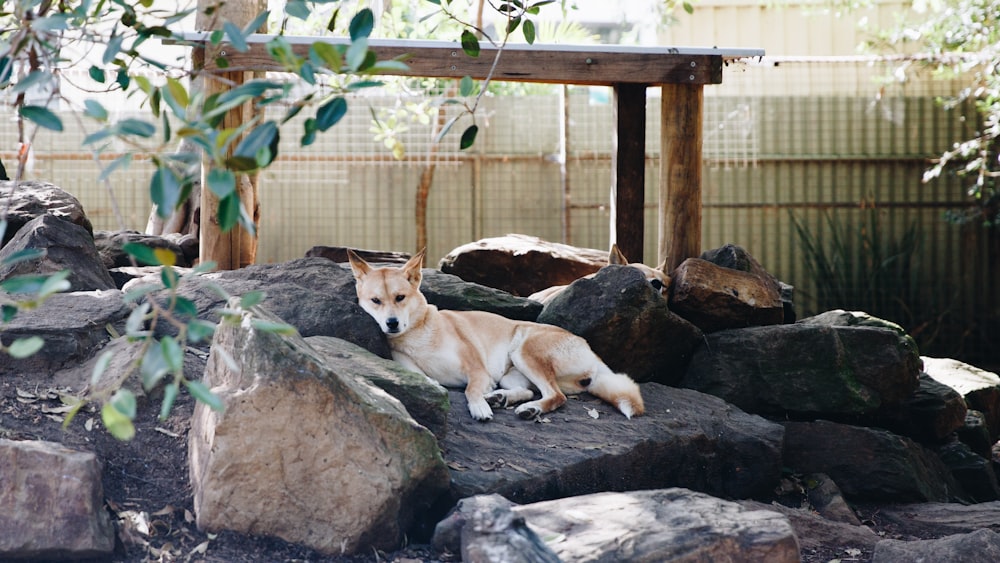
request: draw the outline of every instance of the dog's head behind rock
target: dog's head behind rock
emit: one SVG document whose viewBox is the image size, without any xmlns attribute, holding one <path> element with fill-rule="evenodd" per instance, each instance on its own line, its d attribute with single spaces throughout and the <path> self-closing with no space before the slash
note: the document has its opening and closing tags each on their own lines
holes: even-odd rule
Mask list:
<svg viewBox="0 0 1000 563">
<path fill-rule="evenodd" d="M 360 306 L 377 321 L 382 331 L 390 338 L 398 337 L 406 332 L 418 320 L 417 315 L 426 309 L 426 300 L 419 290 L 422 277 L 421 269 L 425 254 L 424 250 L 415 255 L 400 268 L 390 267 L 373 267 L 353 251 L 348 250 L 348 257 L 356 282 L 356 289 Z"/>
</svg>

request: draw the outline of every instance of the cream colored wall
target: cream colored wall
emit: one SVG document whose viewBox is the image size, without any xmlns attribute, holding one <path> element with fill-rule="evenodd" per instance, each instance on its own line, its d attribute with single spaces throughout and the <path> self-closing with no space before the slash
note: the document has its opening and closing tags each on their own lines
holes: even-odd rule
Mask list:
<svg viewBox="0 0 1000 563">
<path fill-rule="evenodd" d="M 768 57 L 801 56 L 850 56 L 859 54 L 858 45 L 871 37 L 870 30 L 892 27 L 900 15 L 909 12 L 909 3 L 897 0 L 875 1 L 873 7 L 838 16 L 823 6 L 822 2 L 802 2 L 766 5 L 739 0 L 702 0 L 694 3 L 694 14 L 678 13 L 679 24 L 661 29 L 659 40 L 660 45 L 701 46 L 728 48 L 764 48 Z M 867 23 L 865 28 L 858 24 L 863 20 Z"/>
</svg>

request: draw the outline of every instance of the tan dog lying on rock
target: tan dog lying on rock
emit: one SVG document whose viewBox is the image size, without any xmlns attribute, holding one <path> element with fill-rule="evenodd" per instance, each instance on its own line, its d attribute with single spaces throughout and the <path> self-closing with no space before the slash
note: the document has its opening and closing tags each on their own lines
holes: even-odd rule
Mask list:
<svg viewBox="0 0 1000 563">
<path fill-rule="evenodd" d="M 556 326 L 513 320 L 488 312 L 439 310 L 428 303 L 419 289 L 422 278 L 423 250 L 399 268 L 373 267 L 351 250 L 348 255 L 355 279 L 359 305 L 376 320 L 388 339 L 393 358 L 407 368 L 426 375 L 447 387 L 464 388 L 472 418 L 482 421 L 492 420 L 493 409 L 517 404 L 515 412 L 521 419 L 532 419 L 556 409 L 565 403 L 567 394 L 590 393 L 613 405 L 628 418 L 643 414 L 644 406 L 638 385 L 626 375 L 615 373 L 598 358 L 584 339 Z M 537 389 L 542 396 L 535 401 L 533 389 Z"/>
</svg>

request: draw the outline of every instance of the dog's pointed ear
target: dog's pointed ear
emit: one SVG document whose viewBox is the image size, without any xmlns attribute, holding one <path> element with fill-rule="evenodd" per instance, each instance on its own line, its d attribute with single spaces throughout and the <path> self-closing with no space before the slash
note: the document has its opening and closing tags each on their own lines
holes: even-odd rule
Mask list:
<svg viewBox="0 0 1000 563">
<path fill-rule="evenodd" d="M 667 261 L 665 258 L 655 269 L 660 271 L 666 275 L 668 276 L 672 273 L 668 270 Z"/>
<path fill-rule="evenodd" d="M 355 278 L 360 279 L 371 271 L 371 267 L 368 263 L 352 250 L 348 248 L 347 252 L 350 264 Z"/>
<path fill-rule="evenodd" d="M 407 261 L 403 268 L 408 280 L 413 286 L 419 286 L 422 279 L 422 272 L 421 270 L 426 252 L 426 248 L 421 250 Z"/>
<path fill-rule="evenodd" d="M 611 249 L 609 253 L 608 262 L 610 264 L 624 265 L 628 265 L 630 263 L 620 250 L 616 243 L 613 243 Z"/>
</svg>

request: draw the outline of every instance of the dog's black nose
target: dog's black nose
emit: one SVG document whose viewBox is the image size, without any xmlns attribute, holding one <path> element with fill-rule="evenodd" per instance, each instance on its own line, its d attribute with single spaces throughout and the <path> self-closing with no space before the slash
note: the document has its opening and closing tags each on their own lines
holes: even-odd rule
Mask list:
<svg viewBox="0 0 1000 563">
<path fill-rule="evenodd" d="M 386 324 L 388 331 L 393 333 L 398 332 L 399 328 L 399 322 L 397 318 L 391 317 L 386 320 Z"/>
</svg>

